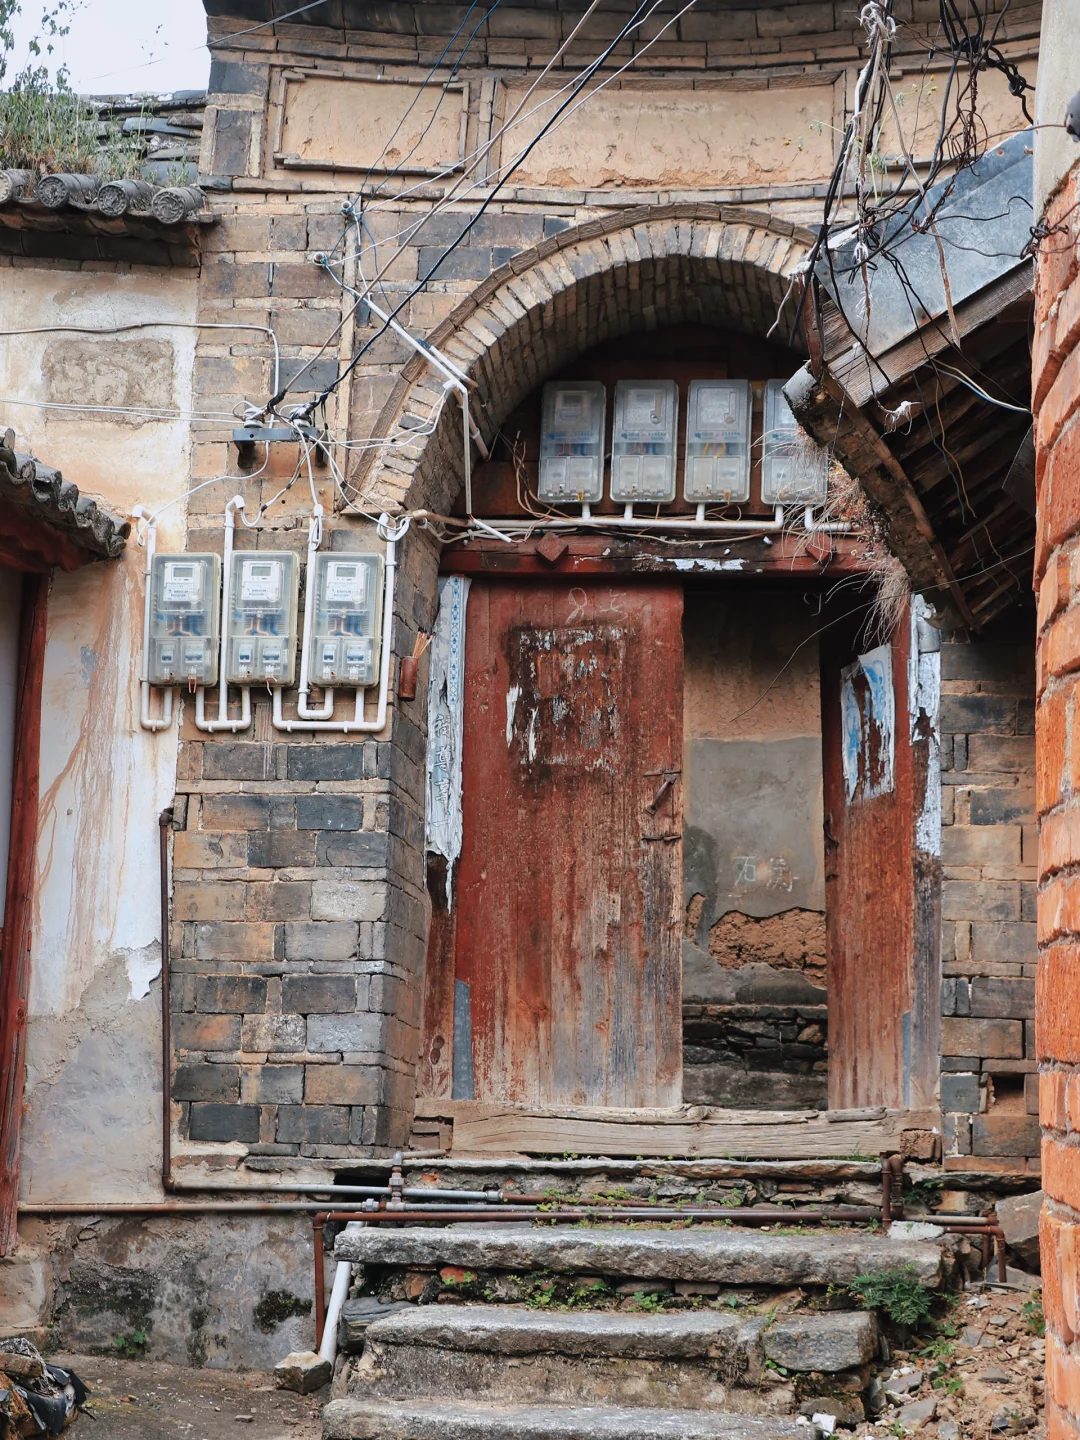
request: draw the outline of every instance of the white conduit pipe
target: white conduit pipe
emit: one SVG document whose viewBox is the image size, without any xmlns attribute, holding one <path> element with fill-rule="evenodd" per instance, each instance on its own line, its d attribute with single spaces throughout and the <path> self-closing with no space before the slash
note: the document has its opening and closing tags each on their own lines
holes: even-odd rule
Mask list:
<svg viewBox="0 0 1080 1440">
<path fill-rule="evenodd" d="M 342 1260 L 337 1262 L 334 1279 L 326 1311 L 322 1339 L 319 1350 L 319 1358 L 333 1365 L 338 1347 L 338 1327 L 342 1308 L 347 1297 L 351 1281 L 352 1265 L 349 1261 Z"/>
<path fill-rule="evenodd" d="M 241 686 L 241 717 L 235 720 L 228 718 L 228 686 L 226 681 L 228 616 L 231 603 L 231 586 L 236 510 L 244 510 L 244 498 L 237 494 L 226 504 L 224 519 L 224 550 L 222 572 L 222 587 L 219 638 L 218 712 L 216 720 L 207 720 L 205 716 L 205 686 L 196 688 L 195 723 L 200 731 L 211 733 L 225 731 L 235 733 L 250 726 L 252 717 L 250 687 Z"/>
<path fill-rule="evenodd" d="M 817 521 L 814 515 L 814 510 L 813 506 L 807 506 L 804 511 L 803 522 L 803 528 L 809 533 L 841 534 L 850 532 L 851 528 L 850 523 L 835 521 L 831 522 Z"/>
<path fill-rule="evenodd" d="M 332 717 L 334 708 L 334 689 L 328 687 L 324 692 L 324 702 L 321 708 L 309 708 L 308 701 L 310 686 L 310 650 L 315 598 L 315 571 L 314 558 L 321 542 L 322 530 L 323 506 L 316 503 L 309 527 L 305 584 L 305 598 L 301 650 L 297 711 L 299 718 L 307 720 L 327 720 Z"/>
<path fill-rule="evenodd" d="M 712 520 L 693 518 L 622 516 L 600 516 L 583 513 L 581 517 L 549 517 L 524 521 L 516 518 L 499 518 L 490 525 L 473 516 L 470 522 L 461 522 L 463 530 L 471 522 L 471 528 L 479 529 L 500 539 L 539 530 L 607 530 L 624 528 L 642 532 L 736 533 L 751 537 L 758 534 L 776 533 L 792 527 L 792 523 L 785 518 L 783 506 L 776 506 L 772 520 L 758 520 L 753 517 L 737 520 Z M 804 516 L 804 528 L 811 533 L 849 533 L 852 527 L 846 522 L 814 522 L 812 507 L 807 507 Z"/>
<path fill-rule="evenodd" d="M 292 719 L 284 717 L 281 687 L 274 688 L 272 720 L 274 727 L 286 733 L 317 731 L 327 731 L 347 734 L 380 731 L 385 727 L 388 706 L 394 625 L 394 603 L 396 583 L 397 545 L 409 528 L 410 520 L 407 516 L 395 527 L 384 512 L 378 523 L 378 534 L 386 543 L 385 565 L 386 569 L 378 702 L 375 716 L 371 719 L 364 719 L 365 689 L 358 687 L 355 694 L 354 714 L 345 721 Z"/>
<path fill-rule="evenodd" d="M 147 521 L 144 611 L 143 622 L 142 655 L 140 675 L 140 726 L 150 732 L 158 732 L 169 727 L 173 713 L 173 691 L 171 687 L 164 688 L 162 716 L 156 719 L 150 715 L 151 687 L 149 679 L 149 658 L 152 593 L 152 565 L 156 549 L 156 518 L 142 506 L 136 506 L 132 513 L 136 520 L 143 519 Z"/>
<path fill-rule="evenodd" d="M 499 518 L 492 524 L 483 524 L 474 517 L 471 523 L 494 535 L 503 532 L 511 534 L 540 530 L 618 529 L 625 528 L 637 531 L 675 531 L 755 534 L 780 532 L 789 526 L 782 506 L 776 506 L 772 520 L 758 520 L 753 517 L 737 520 L 699 520 L 695 518 L 649 517 L 605 516 L 557 517 L 529 520 Z"/>
</svg>

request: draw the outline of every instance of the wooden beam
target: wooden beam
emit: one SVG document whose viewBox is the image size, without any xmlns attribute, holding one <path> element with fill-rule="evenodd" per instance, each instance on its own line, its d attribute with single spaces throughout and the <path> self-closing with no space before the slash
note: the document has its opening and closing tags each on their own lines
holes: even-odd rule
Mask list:
<svg viewBox="0 0 1080 1440">
<path fill-rule="evenodd" d="M 849 403 L 846 408 L 846 419 L 865 444 L 872 450 L 881 466 L 895 483 L 906 503 L 916 527 L 933 554 L 942 577 L 966 624 L 977 631 L 980 627 L 972 613 L 922 502 L 907 474 L 882 437 L 861 410 Z M 824 383 L 838 405 L 843 407 L 846 397 L 837 380 L 829 374 Z"/>
<path fill-rule="evenodd" d="M 904 1130 L 929 1130 L 940 1124 L 939 1113 L 877 1110 L 851 1111 L 731 1111 L 691 1105 L 668 1109 L 601 1109 L 581 1107 L 546 1108 L 421 1097 L 416 1104 L 416 1117 L 426 1128 L 435 1123 L 452 1127 L 452 1152 L 507 1156 L 516 1154 L 753 1159 L 806 1159 L 868 1157 L 899 1151 Z"/>
<path fill-rule="evenodd" d="M 31 926 L 39 788 L 42 686 L 45 648 L 48 578 L 27 575 L 22 586 L 10 846 L 6 886 L 6 913 L 0 948 L 0 1256 L 11 1253 L 15 1240 L 30 968 Z"/>
<path fill-rule="evenodd" d="M 825 363 L 855 404 L 860 407 L 889 390 L 891 386 L 935 356 L 953 348 L 951 327 L 943 323 L 930 322 L 920 331 L 881 356 L 871 358 L 841 318 L 842 329 L 834 324 L 825 350 Z M 955 309 L 961 338 L 995 319 L 1002 310 L 1031 296 L 1033 288 L 1033 266 L 1026 262 Z M 848 344 L 840 350 L 839 337 L 847 329 Z"/>
</svg>

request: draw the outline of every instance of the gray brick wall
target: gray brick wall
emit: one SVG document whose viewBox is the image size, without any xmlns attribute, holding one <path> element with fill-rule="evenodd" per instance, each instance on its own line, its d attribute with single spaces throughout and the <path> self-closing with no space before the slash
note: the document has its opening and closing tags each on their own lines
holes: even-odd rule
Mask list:
<svg viewBox="0 0 1080 1440">
<path fill-rule="evenodd" d="M 1035 915 L 1037 844 L 1034 810 L 1034 652 L 1029 628 L 1021 618 L 985 637 L 947 636 L 942 646 L 943 946 L 941 1099 L 947 1169 L 1038 1170 L 1040 1148 L 1033 1024 L 1037 949 Z"/>
</svg>

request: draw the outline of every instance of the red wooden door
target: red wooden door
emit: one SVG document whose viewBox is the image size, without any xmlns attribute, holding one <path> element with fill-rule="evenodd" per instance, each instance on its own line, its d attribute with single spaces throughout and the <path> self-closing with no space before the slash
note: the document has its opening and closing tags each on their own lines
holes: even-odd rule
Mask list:
<svg viewBox="0 0 1080 1440">
<path fill-rule="evenodd" d="M 626 587 L 474 582 L 468 603 L 463 764 L 463 847 L 454 883 L 454 965 L 458 1006 L 455 1044 L 471 1043 L 471 1090 L 478 1101 L 647 1107 L 681 1101 L 681 940 L 682 588 L 652 583 Z M 455 1055 L 454 1076 L 462 1075 L 462 1055 Z"/>
<path fill-rule="evenodd" d="M 881 1105 L 902 1108 L 908 1103 L 911 1079 L 914 978 L 914 819 L 912 793 L 912 752 L 908 736 L 907 625 L 900 625 L 886 654 L 876 649 L 862 659 L 877 659 L 876 694 L 859 662 L 859 651 L 871 645 L 855 620 L 823 639 L 823 734 L 829 1033 L 829 1101 L 831 1109 Z M 881 690 L 891 688 L 891 716 L 882 701 Z"/>
</svg>

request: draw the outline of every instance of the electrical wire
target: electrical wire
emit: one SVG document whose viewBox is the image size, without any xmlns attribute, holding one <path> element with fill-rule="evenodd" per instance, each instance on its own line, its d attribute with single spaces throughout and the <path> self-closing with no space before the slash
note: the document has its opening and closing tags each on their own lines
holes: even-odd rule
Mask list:
<svg viewBox="0 0 1080 1440">
<path fill-rule="evenodd" d="M 461 232 L 431 266 L 401 302 L 392 310 L 375 335 L 363 344 L 342 372 L 305 409 L 309 415 L 334 392 L 370 348 L 389 328 L 390 324 L 422 289 L 454 250 L 463 243 L 516 168 L 551 130 L 579 92 L 623 38 L 647 19 L 664 0 L 656 0 L 646 9 L 646 0 L 641 0 L 637 10 L 600 55 L 580 72 L 575 89 L 500 177 L 475 213 L 466 223 Z M 689 0 L 688 4 L 667 22 L 647 44 L 652 44 L 668 28 L 693 6 L 696 0 Z"/>
</svg>

